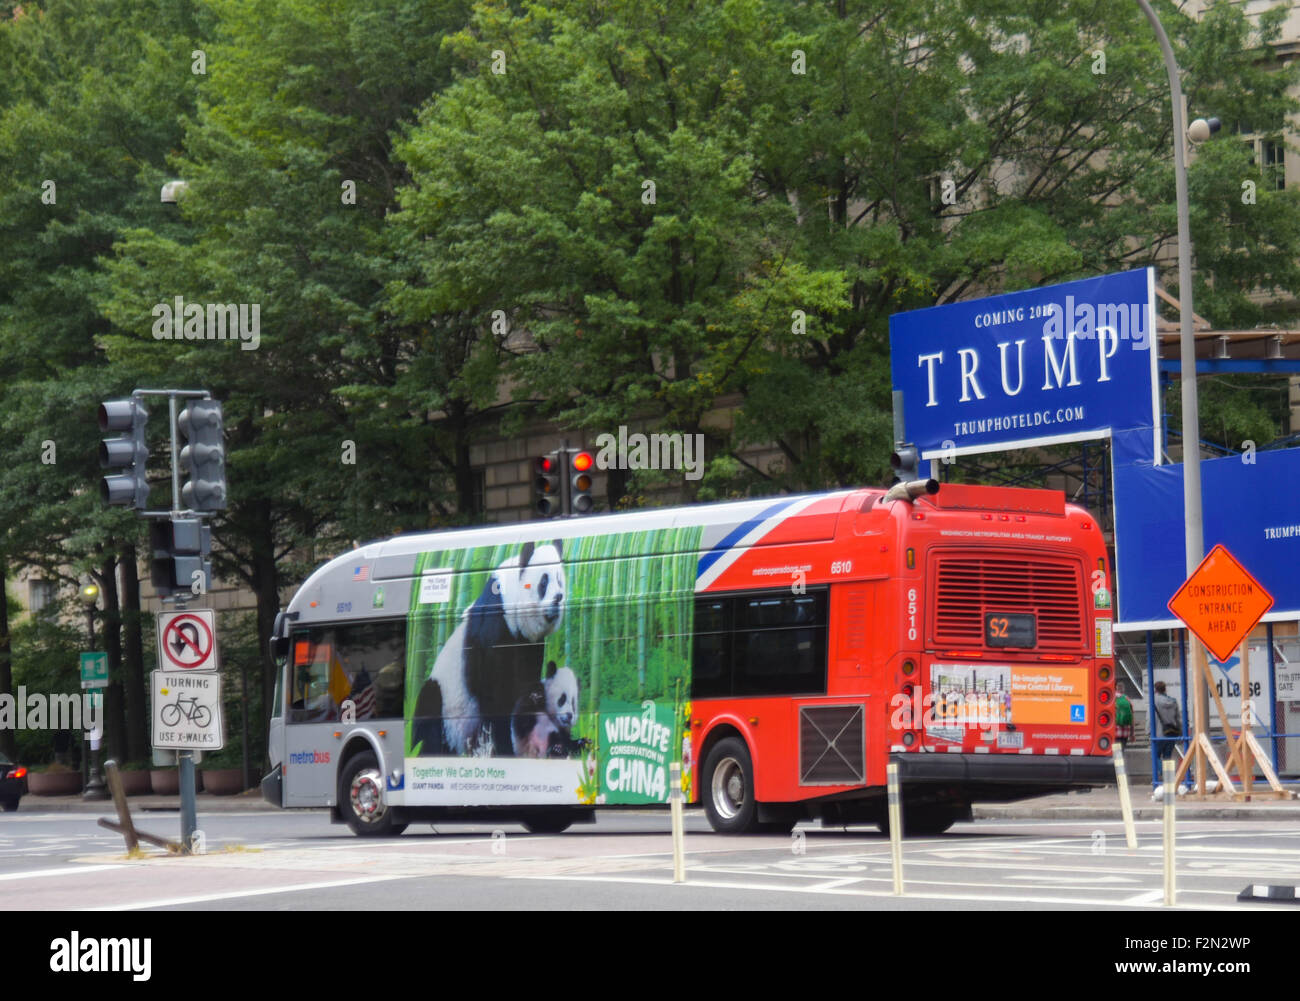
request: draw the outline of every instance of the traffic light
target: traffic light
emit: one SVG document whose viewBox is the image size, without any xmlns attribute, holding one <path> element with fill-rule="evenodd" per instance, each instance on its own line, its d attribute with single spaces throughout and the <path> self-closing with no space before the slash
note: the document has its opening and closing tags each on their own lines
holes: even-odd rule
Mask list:
<svg viewBox="0 0 1300 1001">
<path fill-rule="evenodd" d="M 921 475 L 919 469 L 920 458 L 918 449 L 911 445 L 901 445 L 891 454 L 890 463 L 894 470 L 895 482 L 908 482 L 920 479 Z"/>
<path fill-rule="evenodd" d="M 556 451 L 533 460 L 534 471 L 534 510 L 540 517 L 549 518 L 563 513 L 560 452 Z"/>
<path fill-rule="evenodd" d="M 211 529 L 197 518 L 178 518 L 173 520 L 161 520 L 151 523 L 151 582 L 159 594 L 192 593 L 196 578 L 195 573 L 200 574 L 201 592 L 206 592 L 211 584 L 211 562 L 205 558 L 211 553 Z"/>
<path fill-rule="evenodd" d="M 148 507 L 149 486 L 146 479 L 148 449 L 145 440 L 145 429 L 148 413 L 141 403 L 134 399 L 101 402 L 98 409 L 98 424 L 101 431 L 115 431 L 128 432 L 115 438 L 102 440 L 98 450 L 101 468 L 124 470 L 116 474 L 104 476 L 101 481 L 101 496 L 105 503 L 112 505 L 124 505 L 140 511 Z"/>
<path fill-rule="evenodd" d="M 183 475 L 190 477 L 182 489 L 182 500 L 186 509 L 205 512 L 225 509 L 227 492 L 224 471 L 224 448 L 221 404 L 213 399 L 190 400 L 178 420 L 179 435 L 186 443 L 180 452 L 180 464 Z"/>
<path fill-rule="evenodd" d="M 590 492 L 593 484 L 593 476 L 591 471 L 594 465 L 593 457 L 589 452 L 572 449 L 569 452 L 569 466 L 571 475 L 568 514 L 575 515 L 589 514 L 593 510 L 594 502 Z"/>
</svg>

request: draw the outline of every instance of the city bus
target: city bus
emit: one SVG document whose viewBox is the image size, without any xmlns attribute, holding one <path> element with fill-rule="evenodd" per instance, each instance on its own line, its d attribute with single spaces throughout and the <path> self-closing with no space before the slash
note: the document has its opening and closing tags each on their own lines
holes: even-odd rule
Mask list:
<svg viewBox="0 0 1300 1001">
<path fill-rule="evenodd" d="M 935 834 L 970 816 L 971 801 L 1015 799 L 1113 781 L 1114 699 L 1111 577 L 1102 532 L 1091 514 L 1052 491 L 918 482 L 860 489 L 403 535 L 359 547 L 317 568 L 277 617 L 270 646 L 281 666 L 269 731 L 270 772 L 263 781 L 263 796 L 283 808 L 327 808 L 358 835 L 395 835 L 414 821 L 520 822 L 531 832 L 558 832 L 606 807 L 668 803 L 670 765 L 680 764 L 683 792 L 718 832 L 789 831 L 798 820 L 885 826 L 886 765 L 899 764 L 906 831 Z"/>
</svg>

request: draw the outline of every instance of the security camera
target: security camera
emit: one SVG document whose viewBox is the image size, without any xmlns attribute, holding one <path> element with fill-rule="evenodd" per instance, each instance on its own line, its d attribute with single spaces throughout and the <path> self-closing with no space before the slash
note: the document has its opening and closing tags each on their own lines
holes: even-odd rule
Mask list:
<svg viewBox="0 0 1300 1001">
<path fill-rule="evenodd" d="M 176 204 L 180 198 L 188 189 L 188 183 L 182 180 L 177 180 L 166 183 L 161 190 L 161 202 L 165 204 Z"/>
</svg>

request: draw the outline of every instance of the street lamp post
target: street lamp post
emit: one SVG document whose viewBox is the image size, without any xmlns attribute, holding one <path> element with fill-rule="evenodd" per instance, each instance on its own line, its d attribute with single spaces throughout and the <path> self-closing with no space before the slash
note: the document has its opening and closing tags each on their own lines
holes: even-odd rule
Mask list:
<svg viewBox="0 0 1300 1001">
<path fill-rule="evenodd" d="M 90 738 L 89 761 L 89 775 L 82 798 L 86 800 L 101 800 L 110 798 L 99 768 L 100 733 L 92 733 Z M 99 587 L 91 581 L 81 587 L 77 598 L 86 606 L 88 639 L 88 650 L 95 651 L 94 618 L 99 596 Z M 103 715 L 101 703 L 101 711 L 98 716 L 102 733 Z M 102 692 L 91 693 L 91 698 L 102 698 Z"/>
<path fill-rule="evenodd" d="M 1182 408 L 1185 545 L 1186 575 L 1190 576 L 1202 561 L 1204 550 L 1199 435 L 1199 416 L 1194 333 L 1191 245 L 1185 145 L 1188 139 L 1179 68 L 1166 32 L 1148 0 L 1136 0 L 1157 36 L 1169 79 L 1172 99 L 1174 151 L 1178 238 L 1180 324 L 1180 380 Z M 1207 695 L 1200 665 L 1204 655 L 1196 639 L 1189 637 L 1192 642 L 1195 665 L 1195 735 L 1205 732 Z M 1218 128 L 1218 120 L 1193 122 L 1192 139 L 1202 141 Z M 1205 761 L 1195 746 L 1198 790 L 1204 793 Z"/>
</svg>

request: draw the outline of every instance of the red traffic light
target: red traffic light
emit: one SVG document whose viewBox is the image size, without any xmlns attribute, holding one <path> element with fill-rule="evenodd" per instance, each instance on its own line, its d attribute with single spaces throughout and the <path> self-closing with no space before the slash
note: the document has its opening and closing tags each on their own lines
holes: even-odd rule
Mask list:
<svg viewBox="0 0 1300 1001">
<path fill-rule="evenodd" d="M 572 457 L 572 464 L 574 469 L 580 472 L 584 472 L 590 469 L 594 462 L 593 458 L 590 453 L 584 451 L 575 453 Z"/>
</svg>

